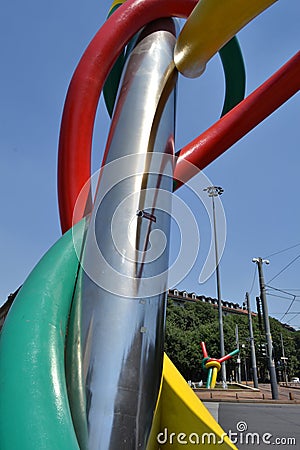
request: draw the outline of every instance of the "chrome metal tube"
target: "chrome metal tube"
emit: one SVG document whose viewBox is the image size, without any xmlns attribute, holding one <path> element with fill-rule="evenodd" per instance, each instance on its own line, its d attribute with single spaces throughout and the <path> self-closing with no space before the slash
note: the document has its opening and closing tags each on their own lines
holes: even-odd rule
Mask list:
<svg viewBox="0 0 300 450">
<path fill-rule="evenodd" d="M 106 164 L 100 174 L 94 209 L 88 231 L 80 278 L 80 290 L 77 295 L 81 302 L 81 326 L 82 378 L 85 386 L 88 439 L 87 448 L 93 450 L 145 449 L 150 431 L 161 382 L 169 247 L 169 236 L 173 174 L 174 126 L 174 81 L 173 51 L 175 43 L 174 26 L 172 19 L 164 19 L 144 33 L 129 59 L 123 79 L 106 148 Z"/>
</svg>

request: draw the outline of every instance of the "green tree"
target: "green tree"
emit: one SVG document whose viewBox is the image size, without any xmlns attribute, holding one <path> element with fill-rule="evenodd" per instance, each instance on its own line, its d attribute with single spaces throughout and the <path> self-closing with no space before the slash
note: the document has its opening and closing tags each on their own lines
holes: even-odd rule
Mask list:
<svg viewBox="0 0 300 450">
<path fill-rule="evenodd" d="M 218 358 L 220 356 L 218 310 L 212 305 L 200 302 L 191 303 L 187 302 L 180 307 L 169 300 L 167 310 L 165 350 L 168 355 L 186 380 L 206 380 L 206 374 L 201 367 L 202 354 L 200 345 L 201 341 L 205 341 L 209 356 Z M 282 378 L 282 353 L 281 334 L 284 344 L 285 356 L 288 357 L 287 364 L 288 376 L 300 376 L 300 332 L 293 332 L 285 328 L 278 320 L 270 318 L 270 324 L 274 349 L 274 357 L 278 375 Z M 236 348 L 236 325 L 238 325 L 241 356 L 246 363 L 249 371 L 251 363 L 250 356 L 250 346 L 247 314 L 228 314 L 223 316 L 224 340 L 225 352 L 228 353 Z M 262 382 L 268 377 L 267 358 L 259 351 L 260 345 L 265 343 L 265 337 L 263 329 L 259 325 L 257 316 L 253 316 L 253 329 L 259 378 Z M 236 369 L 236 359 L 227 361 L 227 375 L 231 374 Z"/>
</svg>

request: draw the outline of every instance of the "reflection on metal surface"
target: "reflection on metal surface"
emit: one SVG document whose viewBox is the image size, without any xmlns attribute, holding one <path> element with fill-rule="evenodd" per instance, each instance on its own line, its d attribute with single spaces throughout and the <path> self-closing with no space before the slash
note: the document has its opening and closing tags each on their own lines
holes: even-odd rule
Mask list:
<svg viewBox="0 0 300 450">
<path fill-rule="evenodd" d="M 153 214 L 145 212 L 147 211 L 142 210 L 138 210 L 137 212 L 137 216 L 140 217 L 145 218 L 151 221 L 156 222 L 156 216 Z"/>
<path fill-rule="evenodd" d="M 174 76 L 170 76 L 173 68 L 173 51 L 176 37 L 170 31 L 171 19 L 159 21 L 159 29 L 146 35 L 140 41 L 130 57 L 123 80 L 106 149 L 106 167 L 101 173 L 95 201 L 95 205 L 87 237 L 83 265 L 79 278 L 80 291 L 75 294 L 81 302 L 81 328 L 82 375 L 86 394 L 86 416 L 88 431 L 88 442 L 80 442 L 81 448 L 92 450 L 146 449 L 148 438 L 161 381 L 168 263 L 168 247 L 173 173 L 174 103 Z M 129 173 L 109 173 L 109 163 L 132 154 Z M 115 273 L 122 275 L 122 296 L 115 294 Z M 152 277 L 160 280 L 153 284 L 154 295 L 144 289 L 143 278 L 151 282 Z M 98 253 L 107 261 L 105 266 L 99 264 Z M 93 269 L 93 276 L 89 276 L 89 268 Z"/>
</svg>

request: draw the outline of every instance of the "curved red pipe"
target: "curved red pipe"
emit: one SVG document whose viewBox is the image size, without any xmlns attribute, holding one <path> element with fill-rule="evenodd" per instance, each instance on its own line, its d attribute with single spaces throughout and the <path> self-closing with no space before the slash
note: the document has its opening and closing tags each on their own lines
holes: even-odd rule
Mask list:
<svg viewBox="0 0 300 450">
<path fill-rule="evenodd" d="M 149 22 L 163 16 L 187 17 L 197 2 L 196 0 L 167 0 L 163 2 L 155 0 L 127 0 L 105 23 L 92 40 L 80 61 L 70 83 L 63 114 L 60 134 L 58 164 L 58 192 L 62 231 L 64 232 L 72 226 L 73 212 L 79 193 L 91 176 L 91 152 L 94 121 L 100 94 L 106 78 L 123 47 L 137 31 Z M 298 52 L 295 56 L 249 96 L 207 130 L 180 151 L 179 157 L 174 176 L 182 182 L 188 181 L 195 173 L 185 161 L 189 162 L 202 169 L 215 159 L 247 133 L 299 90 L 300 86 L 300 56 Z M 91 204 L 89 189 L 85 189 L 86 196 L 81 196 L 81 208 L 76 207 L 78 216 L 75 223 L 90 210 Z"/>
<path fill-rule="evenodd" d="M 174 175 L 175 180 L 180 180 L 174 189 L 176 189 L 195 175 L 195 170 L 187 161 L 200 169 L 204 168 L 240 139 L 273 112 L 300 89 L 300 51 L 293 57 L 265 82 L 246 98 L 209 128 L 180 151 Z"/>
<path fill-rule="evenodd" d="M 128 0 L 114 12 L 112 16 L 107 20 L 92 40 L 82 57 L 73 75 L 67 94 L 62 119 L 59 142 L 58 165 L 58 197 L 62 232 L 66 231 L 72 226 L 73 212 L 79 193 L 91 175 L 91 152 L 94 121 L 100 94 L 106 78 L 123 48 L 133 35 L 149 22 L 158 18 L 174 16 L 179 17 L 187 17 L 195 6 L 198 0 Z M 77 220 L 88 212 L 91 205 L 91 200 L 88 193 L 81 205 Z"/>
</svg>

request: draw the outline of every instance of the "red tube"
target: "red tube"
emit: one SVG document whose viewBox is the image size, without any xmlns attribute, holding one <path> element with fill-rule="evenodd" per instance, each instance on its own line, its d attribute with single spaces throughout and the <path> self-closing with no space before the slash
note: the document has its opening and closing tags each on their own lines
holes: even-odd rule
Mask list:
<svg viewBox="0 0 300 450">
<path fill-rule="evenodd" d="M 235 350 L 224 356 L 218 359 L 219 362 L 221 363 L 230 359 L 234 356 L 239 353 L 239 349 L 235 349 Z"/>
<path fill-rule="evenodd" d="M 91 152 L 94 121 L 100 94 L 106 78 L 123 48 L 135 33 L 151 21 L 163 17 L 175 16 L 180 17 L 187 17 L 195 6 L 198 0 L 128 0 L 114 12 L 112 16 L 107 20 L 92 40 L 82 57 L 75 71 L 68 90 L 63 113 L 60 134 L 58 160 L 58 196 L 62 231 L 64 232 L 72 226 L 73 212 L 78 196 L 82 188 L 91 176 Z M 90 207 L 89 193 L 87 194 L 79 215 L 83 216 Z"/>
<path fill-rule="evenodd" d="M 195 170 L 191 171 L 191 165 L 184 162 L 187 161 L 202 169 L 208 165 L 262 121 L 292 96 L 300 89 L 300 51 L 283 66 L 272 76 L 245 99 L 214 124 L 193 141 L 187 145 L 179 152 L 179 156 L 175 170 L 174 178 L 181 181 L 176 187 L 177 188 L 194 176 Z"/>
<path fill-rule="evenodd" d="M 204 359 L 205 358 L 209 357 L 208 356 L 207 350 L 206 347 L 205 342 L 201 342 L 201 347 Z"/>
</svg>

